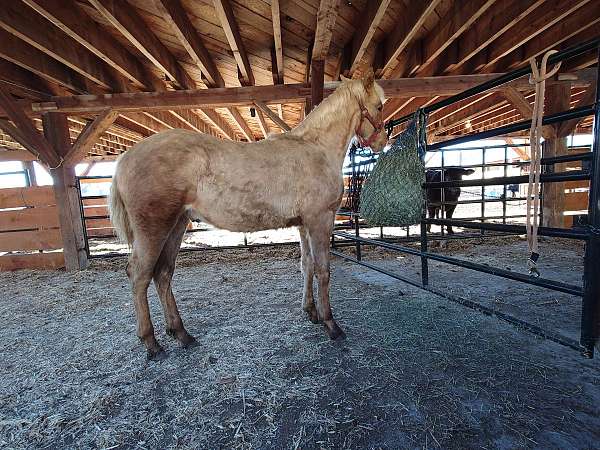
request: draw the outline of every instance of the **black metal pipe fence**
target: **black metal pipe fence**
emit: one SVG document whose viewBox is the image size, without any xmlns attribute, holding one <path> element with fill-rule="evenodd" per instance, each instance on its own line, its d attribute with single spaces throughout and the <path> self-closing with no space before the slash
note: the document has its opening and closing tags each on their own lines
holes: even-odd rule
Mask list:
<svg viewBox="0 0 600 450">
<path fill-rule="evenodd" d="M 593 357 L 595 345 L 600 337 L 600 244 L 600 63 L 597 78 L 596 98 L 593 105 L 586 105 L 544 117 L 543 124 L 552 124 L 571 119 L 594 115 L 592 151 L 575 155 L 544 158 L 541 163 L 548 166 L 558 163 L 573 161 L 590 161 L 589 170 L 544 173 L 541 178 L 542 183 L 549 183 L 582 180 L 590 180 L 587 226 L 571 229 L 539 227 L 539 235 L 582 240 L 585 242 L 584 279 L 583 286 L 577 286 L 550 279 L 536 278 L 520 273 L 434 253 L 428 251 L 429 236 L 427 226 L 432 224 L 451 226 L 488 231 L 523 234 L 527 231 L 525 226 L 495 223 L 479 223 L 473 220 L 439 219 L 423 218 L 420 225 L 420 250 L 360 236 L 360 227 L 356 225 L 354 234 L 338 231 L 334 231 L 334 237 L 341 238 L 345 242 L 355 242 L 357 251 L 355 258 L 333 250 L 335 255 L 388 275 L 407 283 L 436 293 L 451 300 L 495 316 L 559 343 L 577 349 L 586 357 Z M 428 260 L 445 263 L 564 293 L 582 297 L 581 325 L 579 342 L 481 304 L 434 289 L 429 286 Z M 361 246 L 366 244 L 418 256 L 421 261 L 421 283 L 362 260 Z M 502 185 L 506 195 L 506 185 L 528 183 L 528 175 L 507 176 L 506 168 L 513 163 L 507 161 L 506 152 L 506 145 L 504 162 L 496 165 L 504 167 L 504 177 L 485 178 L 485 155 L 482 159 L 482 177 L 478 180 L 445 181 L 424 183 L 423 188 L 482 187 L 482 210 L 481 219 L 485 219 L 485 186 Z M 440 168 L 444 168 L 444 147 L 497 136 L 527 129 L 531 126 L 531 121 L 524 121 L 464 137 L 430 145 L 425 142 L 419 143 L 421 152 L 442 151 L 442 163 Z M 510 73 L 422 109 L 425 114 L 497 87 L 530 73 L 528 67 Z M 549 59 L 549 63 L 562 61 L 596 48 L 600 55 L 600 39 L 594 39 L 576 47 L 557 53 Z M 386 127 L 390 133 L 394 127 L 411 119 L 413 114 L 388 122 Z M 360 218 L 355 214 L 352 219 L 358 224 Z M 443 196 L 441 204 L 445 204 Z"/>
</svg>

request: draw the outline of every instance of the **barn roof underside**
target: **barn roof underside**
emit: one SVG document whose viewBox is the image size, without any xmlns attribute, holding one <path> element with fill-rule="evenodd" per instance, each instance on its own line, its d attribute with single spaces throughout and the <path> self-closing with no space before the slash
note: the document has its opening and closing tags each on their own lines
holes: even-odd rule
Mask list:
<svg viewBox="0 0 600 450">
<path fill-rule="evenodd" d="M 503 73 L 528 64 L 528 59 L 552 49 L 563 49 L 599 36 L 600 2 L 592 0 L 359 0 L 348 1 L 314 0 L 12 0 L 0 6 L 0 87 L 24 104 L 52 101 L 54 97 L 146 92 L 167 93 L 174 90 L 240 88 L 264 89 L 274 85 L 309 83 L 311 60 L 325 60 L 325 82 L 339 80 L 340 74 L 358 78 L 367 67 L 375 67 L 377 78 L 392 79 Z M 186 128 L 233 140 L 258 140 L 273 132 L 296 125 L 304 118 L 305 100 L 293 98 L 277 102 L 235 103 L 182 108 L 123 111 L 93 147 L 88 157 L 110 160 L 146 136 L 170 128 Z M 495 127 L 526 119 L 533 100 L 533 90 L 504 89 L 474 97 L 432 113 L 428 127 L 430 140 L 439 140 Z M 384 104 L 385 120 L 400 117 L 444 97 L 424 91 L 424 96 L 399 92 Z M 564 63 L 561 72 L 577 72 L 597 64 L 595 50 Z M 94 115 L 84 112 L 68 114 L 71 139 L 76 139 Z M 592 89 L 582 85 L 571 86 L 571 106 L 589 103 Z M 21 149 L 7 133 L 0 132 L 0 149 Z M 591 116 L 578 123 L 573 132 L 590 132 Z M 31 115 L 35 125 L 41 130 L 40 115 Z"/>
</svg>

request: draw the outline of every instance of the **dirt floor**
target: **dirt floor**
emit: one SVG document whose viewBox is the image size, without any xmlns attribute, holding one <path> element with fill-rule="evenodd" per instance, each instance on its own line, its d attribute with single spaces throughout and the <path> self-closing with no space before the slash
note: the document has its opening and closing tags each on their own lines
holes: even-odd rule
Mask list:
<svg viewBox="0 0 600 450">
<path fill-rule="evenodd" d="M 2 328 L 0 334 L 0 448 L 64 448 L 341 449 L 495 448 L 600 449 L 600 361 L 584 359 L 575 351 L 524 332 L 508 324 L 337 258 L 333 262 L 331 295 L 334 313 L 348 335 L 346 341 L 330 342 L 321 327 L 309 323 L 300 311 L 301 283 L 297 248 L 187 253 L 179 258 L 174 290 L 188 330 L 198 338 L 200 346 L 184 351 L 166 336 L 158 299 L 151 288 L 151 306 L 159 341 L 168 348 L 167 360 L 147 363 L 144 350 L 135 337 L 133 309 L 123 259 L 95 261 L 89 270 L 77 273 L 24 271 L 0 274 Z M 521 312 L 544 311 L 546 316 L 568 315 L 569 320 L 555 319 L 565 332 L 577 335 L 573 321 L 579 301 L 482 275 L 447 267 L 432 272 L 432 283 Z M 488 246 L 451 243 L 445 251 L 473 259 L 500 258 L 507 266 L 520 267 L 522 242 L 514 240 Z M 581 249 L 568 247 L 563 261 L 547 259 L 546 275 L 559 266 L 555 278 L 574 283 L 578 268 L 572 266 Z M 366 252 L 367 258 L 417 277 L 418 266 L 411 266 L 409 259 L 378 252 Z"/>
</svg>

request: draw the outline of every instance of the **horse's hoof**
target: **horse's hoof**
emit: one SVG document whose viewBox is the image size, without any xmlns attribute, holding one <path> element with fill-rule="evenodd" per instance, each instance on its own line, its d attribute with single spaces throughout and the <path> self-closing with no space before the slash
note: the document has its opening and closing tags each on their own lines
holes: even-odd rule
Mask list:
<svg viewBox="0 0 600 450">
<path fill-rule="evenodd" d="M 167 354 L 163 348 L 159 346 L 158 349 L 148 349 L 147 352 L 147 359 L 150 361 L 161 361 L 166 359 L 167 358 Z"/>
<path fill-rule="evenodd" d="M 326 331 L 331 340 L 341 339 L 345 339 L 346 335 L 344 331 L 339 327 L 335 321 L 331 320 L 332 321 L 325 321 L 325 325 Z"/>
<path fill-rule="evenodd" d="M 200 344 L 199 343 L 194 337 L 186 333 L 186 335 L 184 338 L 180 339 L 179 340 L 180 343 L 182 348 L 187 349 L 196 347 Z"/>
<path fill-rule="evenodd" d="M 310 322 L 314 324 L 318 324 L 319 322 L 318 314 L 317 313 L 316 309 L 313 308 L 313 309 L 307 311 L 307 315 Z"/>
</svg>

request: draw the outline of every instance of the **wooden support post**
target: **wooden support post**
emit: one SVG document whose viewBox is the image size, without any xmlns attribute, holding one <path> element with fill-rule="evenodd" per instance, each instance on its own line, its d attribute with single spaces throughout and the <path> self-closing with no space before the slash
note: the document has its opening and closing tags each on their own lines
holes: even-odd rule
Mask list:
<svg viewBox="0 0 600 450">
<path fill-rule="evenodd" d="M 53 184 L 58 209 L 63 243 L 63 248 L 66 270 L 71 271 L 86 269 L 88 263 L 84 235 L 84 226 L 79 207 L 79 194 L 76 184 L 75 170 L 73 166 L 67 166 L 63 165 L 50 170 L 54 185 Z M 60 157 L 65 157 L 71 149 L 67 116 L 61 113 L 45 113 L 42 118 L 44 133 L 45 137 L 54 148 Z"/>
<path fill-rule="evenodd" d="M 544 183 L 542 193 L 543 197 L 542 202 L 542 212 L 543 218 L 542 225 L 548 227 L 565 227 L 564 213 L 565 207 L 564 183 Z M 569 109 L 571 88 L 563 85 L 552 85 L 547 87 L 546 92 L 546 106 L 545 115 L 561 112 Z M 544 141 L 543 146 L 543 157 L 551 157 L 565 155 L 567 154 L 567 138 L 562 136 L 557 136 Z M 561 164 L 556 164 L 553 169 L 558 172 L 561 171 Z"/>
<path fill-rule="evenodd" d="M 311 64 L 311 72 L 310 76 L 311 82 L 311 109 L 314 109 L 323 99 L 324 77 L 324 60 L 313 60 Z"/>
</svg>

